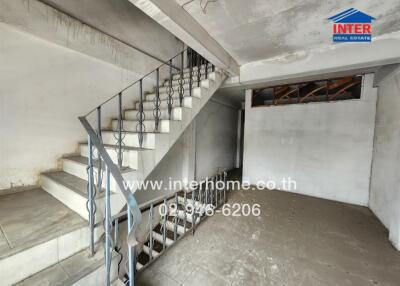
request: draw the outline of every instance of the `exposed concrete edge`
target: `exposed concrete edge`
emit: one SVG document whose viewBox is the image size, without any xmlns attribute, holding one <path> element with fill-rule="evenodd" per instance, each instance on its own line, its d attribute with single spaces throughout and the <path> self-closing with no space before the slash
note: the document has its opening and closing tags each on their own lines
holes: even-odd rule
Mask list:
<svg viewBox="0 0 400 286">
<path fill-rule="evenodd" d="M 0 0 L 0 22 L 47 41 L 98 59 L 142 75 L 150 71 L 145 67 L 152 66 L 157 67 L 160 63 L 156 60 L 129 46 L 99 31 L 64 13 L 57 10 L 52 7 L 37 0 L 23 1 L 25 0 L 16 0 L 10 1 L 4 0 Z"/>
<path fill-rule="evenodd" d="M 128 0 L 133 4 L 189 46 L 219 68 L 225 69 L 234 75 L 238 75 L 240 70 L 238 64 L 220 44 L 215 39 L 211 37 L 205 29 L 179 5 L 175 1 L 155 0 Z"/>
<path fill-rule="evenodd" d="M 308 78 L 334 75 L 346 72 L 365 71 L 365 73 L 374 72 L 371 68 L 375 67 L 375 71 L 382 65 L 400 64 L 400 31 L 375 38 L 373 42 L 365 44 L 353 43 L 339 44 L 309 51 L 304 51 L 276 58 L 258 61 L 245 64 L 240 67 L 240 77 L 232 77 L 226 81 L 223 87 L 246 86 L 250 86 L 294 80 L 300 80 Z"/>
<path fill-rule="evenodd" d="M 374 87 L 380 87 L 378 86 L 390 79 L 397 74 L 400 73 L 400 64 L 393 64 L 391 65 L 384 66 L 379 69 L 376 74 L 376 78 L 374 81 Z"/>
</svg>

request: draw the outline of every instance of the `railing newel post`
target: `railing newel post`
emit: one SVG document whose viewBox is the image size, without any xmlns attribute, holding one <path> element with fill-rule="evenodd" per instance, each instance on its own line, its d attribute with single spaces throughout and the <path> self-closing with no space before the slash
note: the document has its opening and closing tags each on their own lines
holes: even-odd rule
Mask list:
<svg viewBox="0 0 400 286">
<path fill-rule="evenodd" d="M 105 286 L 109 286 L 111 282 L 110 279 L 111 256 L 111 239 L 110 235 L 111 229 L 111 218 L 110 195 L 110 171 L 107 165 L 106 168 L 106 182 L 105 205 L 105 216 L 104 221 L 105 235 L 104 240 L 105 262 Z"/>
<path fill-rule="evenodd" d="M 149 212 L 149 247 L 149 258 L 151 262 L 153 259 L 153 204 L 151 204 Z"/>
<path fill-rule="evenodd" d="M 88 195 L 87 206 L 89 226 L 90 230 L 90 238 L 89 245 L 90 255 L 94 255 L 95 254 L 94 245 L 94 227 L 95 221 L 94 214 L 95 210 L 94 199 L 94 189 L 93 166 L 93 150 L 92 141 L 89 135 L 88 138 L 88 170 L 87 168 L 88 174 L 88 191 L 87 189 Z"/>
<path fill-rule="evenodd" d="M 166 226 L 168 214 L 169 208 L 167 204 L 167 200 L 165 197 L 164 201 L 164 205 L 165 209 L 164 209 L 163 226 L 163 250 L 167 249 L 166 248 L 166 235 L 167 231 Z"/>
<path fill-rule="evenodd" d="M 117 145 L 118 150 L 117 155 L 118 153 L 118 164 L 119 168 L 122 168 L 122 162 L 123 158 L 122 149 L 122 127 L 123 124 L 122 119 L 122 94 L 121 91 L 118 95 L 118 147 Z"/>
</svg>

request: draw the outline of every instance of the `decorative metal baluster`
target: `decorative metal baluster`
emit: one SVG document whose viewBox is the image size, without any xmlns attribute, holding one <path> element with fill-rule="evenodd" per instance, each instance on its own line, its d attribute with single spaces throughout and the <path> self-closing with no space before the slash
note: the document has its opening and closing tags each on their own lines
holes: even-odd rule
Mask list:
<svg viewBox="0 0 400 286">
<path fill-rule="evenodd" d="M 215 66 L 216 65 L 212 64 L 212 69 L 211 67 L 213 73 L 214 71 L 215 73 Z"/>
<path fill-rule="evenodd" d="M 145 116 L 143 108 L 143 79 L 140 79 L 139 82 L 139 95 L 140 93 L 139 109 L 137 115 L 137 120 L 138 122 L 136 126 L 136 130 L 138 133 L 139 148 L 143 148 L 143 143 L 145 128 L 144 124 Z"/>
<path fill-rule="evenodd" d="M 123 156 L 122 145 L 122 123 L 123 125 L 122 118 L 122 93 L 119 93 L 118 96 L 118 147 L 118 153 L 117 151 L 118 159 L 118 165 L 121 169 L 122 167 Z"/>
<path fill-rule="evenodd" d="M 187 218 L 186 210 L 187 200 L 187 193 L 185 188 L 184 193 L 184 211 L 183 209 L 184 215 L 184 234 L 186 234 L 186 230 Z"/>
<path fill-rule="evenodd" d="M 168 213 L 169 209 L 167 204 L 167 200 L 165 197 L 164 201 L 164 205 L 165 209 L 164 212 L 165 214 L 163 220 L 163 250 L 165 250 L 166 246 L 166 240 L 167 228 L 166 228 Z"/>
<path fill-rule="evenodd" d="M 207 207 L 208 201 L 208 177 L 206 181 L 205 192 L 205 204 Z"/>
<path fill-rule="evenodd" d="M 179 85 L 178 86 L 179 100 L 181 108 L 182 107 L 184 96 L 184 86 L 185 82 L 184 77 L 184 52 L 182 52 L 181 55 L 181 65 L 180 76 L 178 82 Z"/>
<path fill-rule="evenodd" d="M 215 207 L 218 207 L 218 173 L 215 178 Z"/>
<path fill-rule="evenodd" d="M 118 249 L 119 245 L 119 218 L 116 218 L 114 221 L 114 249 Z"/>
<path fill-rule="evenodd" d="M 103 180 L 102 171 L 102 159 L 100 155 L 100 152 L 98 152 L 98 157 L 97 155 L 98 162 L 97 181 L 97 191 L 100 193 L 102 190 L 102 178 Z M 102 141 L 101 119 L 101 106 L 98 106 L 97 109 L 97 136 L 98 136 L 100 141 Z"/>
<path fill-rule="evenodd" d="M 178 202 L 177 193 L 175 193 L 175 199 L 176 209 L 176 213 L 174 215 L 174 241 L 178 240 L 177 239 L 177 235 L 178 221 Z"/>
<path fill-rule="evenodd" d="M 225 188 L 225 184 L 223 180 L 223 171 L 220 175 L 220 180 L 223 184 L 223 188 L 220 190 L 220 194 L 219 196 L 221 204 L 222 204 L 224 203 L 223 198 L 223 191 Z"/>
<path fill-rule="evenodd" d="M 153 259 L 153 204 L 150 205 L 149 216 L 149 251 L 149 258 L 151 262 Z"/>
<path fill-rule="evenodd" d="M 168 114 L 169 120 L 171 120 L 173 103 L 173 95 L 174 91 L 172 85 L 172 77 L 173 79 L 172 70 L 172 58 L 169 62 L 169 83 L 167 89 L 166 87 L 166 91 L 168 96 L 167 102 L 168 108 Z"/>
<path fill-rule="evenodd" d="M 208 62 L 206 59 L 205 66 L 205 79 L 208 79 Z"/>
<path fill-rule="evenodd" d="M 189 94 L 190 98 L 192 96 L 193 82 L 193 53 L 192 49 L 189 49 L 190 54 L 189 63 Z"/>
<path fill-rule="evenodd" d="M 93 149 L 92 142 L 90 138 L 90 136 L 88 136 L 88 170 L 87 168 L 88 176 L 88 185 L 87 189 L 88 195 L 88 199 L 86 205 L 86 206 L 88 213 L 88 217 L 90 232 L 90 239 L 89 243 L 90 253 L 93 256 L 95 252 L 94 247 L 94 226 L 95 222 L 94 213 L 95 209 L 94 202 L 94 189 L 93 166 Z"/>
<path fill-rule="evenodd" d="M 135 282 L 136 259 L 135 251 L 134 247 L 128 246 L 128 262 L 129 282 L 129 286 L 134 286 Z M 134 225 L 133 216 L 130 208 L 128 203 L 127 211 L 128 223 L 128 233 L 132 230 Z"/>
<path fill-rule="evenodd" d="M 223 189 L 224 195 L 223 193 L 224 199 L 224 203 L 226 203 L 226 198 L 227 182 L 227 174 L 228 173 L 224 172 L 224 191 Z"/>
<path fill-rule="evenodd" d="M 192 223 L 192 235 L 194 235 L 196 218 L 197 208 L 195 198 L 195 189 L 193 189 L 192 192 L 192 221 L 195 223 Z"/>
<path fill-rule="evenodd" d="M 111 285 L 110 284 L 111 256 L 111 248 L 112 244 L 111 235 L 111 218 L 110 195 L 110 171 L 107 165 L 106 167 L 106 174 L 105 207 L 105 217 L 104 222 L 105 236 L 104 240 L 105 262 L 105 285 L 107 286 Z"/>
<path fill-rule="evenodd" d="M 153 131 L 158 132 L 159 130 L 159 124 L 161 113 L 160 108 L 161 100 L 160 102 L 159 85 L 159 68 L 157 68 L 156 73 L 156 85 L 155 96 L 153 100 L 154 104 L 153 115 L 154 115 L 155 123 L 155 130 Z"/>
<path fill-rule="evenodd" d="M 201 79 L 201 56 L 198 54 L 196 54 L 197 58 L 197 87 L 200 87 Z"/>
</svg>

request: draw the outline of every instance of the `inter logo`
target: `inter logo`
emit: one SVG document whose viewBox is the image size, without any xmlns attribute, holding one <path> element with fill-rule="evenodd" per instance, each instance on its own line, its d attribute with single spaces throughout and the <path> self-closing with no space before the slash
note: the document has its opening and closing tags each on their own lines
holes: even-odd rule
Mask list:
<svg viewBox="0 0 400 286">
<path fill-rule="evenodd" d="M 372 36 L 371 22 L 377 19 L 364 13 L 356 9 L 352 8 L 335 15 L 327 19 L 333 21 L 333 42 L 371 42 Z"/>
</svg>

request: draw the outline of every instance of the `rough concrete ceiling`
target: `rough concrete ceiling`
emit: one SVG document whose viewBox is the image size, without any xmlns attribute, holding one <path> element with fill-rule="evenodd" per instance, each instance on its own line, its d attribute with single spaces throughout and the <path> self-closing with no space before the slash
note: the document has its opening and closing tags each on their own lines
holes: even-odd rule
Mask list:
<svg viewBox="0 0 400 286">
<path fill-rule="evenodd" d="M 181 5 L 187 3 L 184 7 L 199 23 L 213 37 L 234 57 L 239 64 L 244 64 L 249 62 L 288 54 L 298 51 L 304 51 L 315 48 L 332 45 L 332 27 L 327 18 L 352 7 L 374 16 L 377 20 L 373 25 L 373 35 L 376 36 L 400 30 L 400 0 L 347 0 L 343 1 L 297 0 L 194 0 L 175 0 Z M 205 13 L 201 10 L 200 3 L 204 7 L 208 1 Z"/>
</svg>

